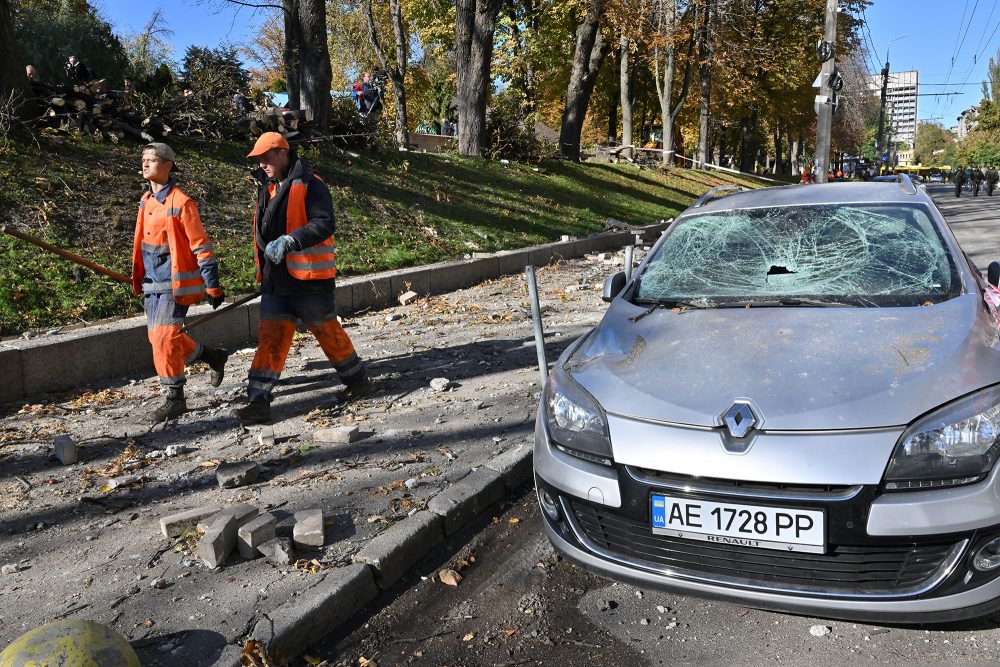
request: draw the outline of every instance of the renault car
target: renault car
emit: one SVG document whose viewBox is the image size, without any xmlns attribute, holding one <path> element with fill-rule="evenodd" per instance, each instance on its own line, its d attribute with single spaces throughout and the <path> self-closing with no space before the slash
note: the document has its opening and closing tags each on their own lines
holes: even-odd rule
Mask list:
<svg viewBox="0 0 1000 667">
<path fill-rule="evenodd" d="M 675 219 L 631 276 L 613 274 L 603 288 L 609 307 L 600 324 L 569 346 L 553 366 L 541 397 L 533 445 L 536 485 L 546 533 L 556 548 L 577 564 L 614 579 L 761 608 L 880 622 L 941 622 L 993 614 L 1000 606 L 1000 351 L 997 312 L 1000 264 L 991 264 L 985 278 L 967 258 L 933 201 L 904 175 L 894 182 L 792 186 L 747 191 L 731 186 L 713 189 Z"/>
</svg>

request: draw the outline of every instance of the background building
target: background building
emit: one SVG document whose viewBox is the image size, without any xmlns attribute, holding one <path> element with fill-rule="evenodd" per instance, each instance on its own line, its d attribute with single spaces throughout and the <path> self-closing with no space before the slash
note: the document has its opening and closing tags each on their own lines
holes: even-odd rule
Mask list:
<svg viewBox="0 0 1000 667">
<path fill-rule="evenodd" d="M 959 123 L 955 129 L 955 133 L 958 140 L 962 140 L 971 130 L 975 128 L 978 122 L 978 106 L 974 106 L 963 111 L 957 119 Z"/>
<path fill-rule="evenodd" d="M 901 72 L 890 72 L 888 76 L 888 83 L 886 91 L 886 127 L 891 128 L 893 141 L 904 143 L 909 147 L 911 155 L 916 136 L 918 111 L 917 105 L 919 81 L 919 71 L 914 70 Z M 870 76 L 870 85 L 875 95 L 880 98 L 882 85 L 882 78 L 880 74 Z"/>
</svg>

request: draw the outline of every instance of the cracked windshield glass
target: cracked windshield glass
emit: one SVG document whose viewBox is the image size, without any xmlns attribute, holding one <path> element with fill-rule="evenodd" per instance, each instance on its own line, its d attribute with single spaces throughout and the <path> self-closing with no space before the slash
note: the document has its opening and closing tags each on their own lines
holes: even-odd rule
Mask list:
<svg viewBox="0 0 1000 667">
<path fill-rule="evenodd" d="M 958 294 L 962 286 L 944 241 L 924 210 L 916 206 L 843 205 L 782 207 L 730 211 L 694 216 L 678 223 L 640 276 L 635 301 L 642 303 L 682 301 L 708 306 L 790 299 L 814 299 L 822 302 L 861 306 L 916 305 L 944 300 Z"/>
</svg>

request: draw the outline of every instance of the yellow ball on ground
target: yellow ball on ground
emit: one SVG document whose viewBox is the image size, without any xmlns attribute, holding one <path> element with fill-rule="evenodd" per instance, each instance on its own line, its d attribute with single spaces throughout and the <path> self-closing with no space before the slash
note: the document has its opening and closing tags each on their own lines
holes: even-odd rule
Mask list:
<svg viewBox="0 0 1000 667">
<path fill-rule="evenodd" d="M 141 667 L 138 657 L 126 639 L 111 628 L 91 621 L 75 620 L 60 620 L 43 625 L 24 634 L 0 652 L 0 667 Z"/>
</svg>

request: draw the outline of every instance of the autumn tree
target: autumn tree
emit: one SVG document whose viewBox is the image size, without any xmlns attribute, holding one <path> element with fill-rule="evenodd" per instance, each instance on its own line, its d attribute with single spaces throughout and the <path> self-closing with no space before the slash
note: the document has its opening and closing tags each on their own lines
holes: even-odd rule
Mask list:
<svg viewBox="0 0 1000 667">
<path fill-rule="evenodd" d="M 694 30 L 684 32 L 681 28 L 681 7 L 678 0 L 658 0 L 654 6 L 653 21 L 655 28 L 651 58 L 654 71 L 654 79 L 660 111 L 663 136 L 661 157 L 664 167 L 673 162 L 675 148 L 674 141 L 674 122 L 687 98 L 694 61 L 692 54 L 694 42 Z M 676 102 L 674 104 L 674 86 L 678 60 L 678 45 L 687 41 L 686 52 L 681 53 L 683 70 L 682 81 Z"/>
<path fill-rule="evenodd" d="M 559 145 L 559 151 L 565 157 L 571 160 L 579 160 L 582 127 L 591 96 L 601 65 L 611 48 L 611 44 L 605 39 L 601 31 L 602 20 L 608 0 L 589 0 L 585 16 L 576 29 L 576 37 L 572 63 L 572 72 L 566 94 L 566 101 L 562 117 Z"/>
<path fill-rule="evenodd" d="M 942 166 L 946 164 L 946 156 L 954 141 L 954 135 L 940 124 L 928 122 L 920 122 L 917 128 L 914 150 L 914 161 L 925 166 Z"/>
<path fill-rule="evenodd" d="M 455 11 L 455 42 L 458 112 L 458 133 L 460 154 L 468 156 L 481 156 L 485 143 L 487 101 L 492 88 L 492 81 L 490 76 L 496 23 L 502 0 L 456 0 Z"/>
<path fill-rule="evenodd" d="M 10 0 L 0 0 L 0 107 L 6 108 L 6 102 L 27 94 L 27 80 L 24 69 L 25 64 L 21 57 L 13 29 L 13 13 Z M 4 110 L 0 108 L 0 115 L 5 114 Z"/>
<path fill-rule="evenodd" d="M 368 28 L 369 41 L 382 67 L 387 73 L 394 86 L 396 126 L 395 140 L 400 148 L 404 148 L 409 144 L 405 77 L 407 72 L 409 35 L 404 26 L 401 4 L 401 0 L 389 0 L 389 14 L 393 32 L 395 48 L 395 60 L 391 61 L 385 53 L 373 13 L 371 0 L 361 0 Z"/>
</svg>

